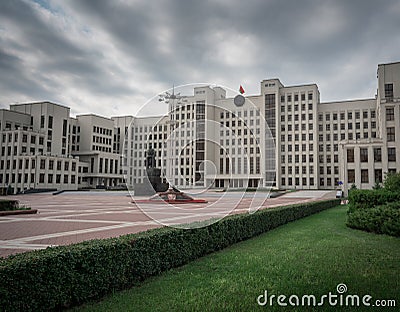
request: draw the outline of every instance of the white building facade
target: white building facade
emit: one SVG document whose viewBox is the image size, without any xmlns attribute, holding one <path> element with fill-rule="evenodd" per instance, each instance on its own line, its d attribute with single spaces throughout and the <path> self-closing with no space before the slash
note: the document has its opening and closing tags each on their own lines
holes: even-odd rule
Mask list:
<svg viewBox="0 0 400 312">
<path fill-rule="evenodd" d="M 14 192 L 30 189 L 68 189 L 113 187 L 126 183 L 132 189 L 136 183 L 143 183 L 146 173 L 146 151 L 151 148 L 155 150 L 157 168 L 162 168 L 162 179 L 179 188 L 211 187 L 216 188 L 274 187 L 281 189 L 342 189 L 346 192 L 353 183 L 360 189 L 372 188 L 376 182 L 381 183 L 387 172 L 399 172 L 400 144 L 396 137 L 400 136 L 400 62 L 378 65 L 378 84 L 376 98 L 325 103 L 320 103 L 320 93 L 316 84 L 285 86 L 277 79 L 261 80 L 260 94 L 246 97 L 243 103 L 235 103 L 234 98 L 228 98 L 224 89 L 220 87 L 201 86 L 193 88 L 193 94 L 184 96 L 177 102 L 170 102 L 168 115 L 145 117 L 120 116 L 107 118 L 92 114 L 80 115 L 72 118 L 68 107 L 47 102 L 10 105 L 10 110 L 0 109 L 0 187 L 11 186 Z"/>
<path fill-rule="evenodd" d="M 145 174 L 145 151 L 151 147 L 156 149 L 157 164 L 163 171 L 166 179 L 178 188 L 193 187 L 239 188 L 246 187 L 266 187 L 271 186 L 281 189 L 342 189 L 347 191 L 353 183 L 359 188 L 371 189 L 376 182 L 381 183 L 388 172 L 396 172 L 400 170 L 396 162 L 400 147 L 395 138 L 399 131 L 400 110 L 398 105 L 400 85 L 400 62 L 378 65 L 378 88 L 376 98 L 325 103 L 320 103 L 320 93 L 316 84 L 293 86 L 285 86 L 277 79 L 262 80 L 260 95 L 246 97 L 244 104 L 240 106 L 235 105 L 234 98 L 226 98 L 226 91 L 219 87 L 195 87 L 192 95 L 186 96 L 177 104 L 170 108 L 168 115 L 157 117 L 133 119 L 130 142 L 131 149 L 127 156 L 127 176 L 132 186 L 142 180 Z"/>
<path fill-rule="evenodd" d="M 114 136 L 118 130 L 114 125 L 114 120 L 94 115 L 79 115 L 75 118 L 70 117 L 70 108 L 50 102 L 31 103 L 10 105 L 10 110 L 0 109 L 0 144 L 1 148 L 0 161 L 0 187 L 4 193 L 7 188 L 9 193 L 44 190 L 76 190 L 80 188 L 105 188 L 124 184 L 124 178 L 120 166 L 122 158 L 114 143 Z"/>
</svg>

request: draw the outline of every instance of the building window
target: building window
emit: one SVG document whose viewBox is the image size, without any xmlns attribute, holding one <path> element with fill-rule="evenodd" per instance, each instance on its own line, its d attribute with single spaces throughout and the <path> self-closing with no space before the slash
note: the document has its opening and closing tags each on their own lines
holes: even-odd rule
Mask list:
<svg viewBox="0 0 400 312">
<path fill-rule="evenodd" d="M 40 128 L 44 128 L 45 126 L 45 117 L 43 114 L 41 117 Z"/>
<path fill-rule="evenodd" d="M 49 116 L 48 124 L 48 128 L 51 129 L 52 129 L 53 125 L 53 116 Z"/>
<path fill-rule="evenodd" d="M 390 107 L 386 108 L 386 121 L 390 121 L 394 120 L 394 107 Z"/>
<path fill-rule="evenodd" d="M 387 130 L 387 140 L 388 142 L 392 142 L 395 141 L 395 128 L 393 127 L 388 127 Z"/>
<path fill-rule="evenodd" d="M 62 135 L 65 136 L 67 135 L 67 120 L 63 120 L 63 122 Z"/>
<path fill-rule="evenodd" d="M 361 183 L 369 183 L 368 173 L 368 169 L 362 169 L 361 172 Z"/>
<path fill-rule="evenodd" d="M 347 172 L 348 183 L 355 183 L 355 170 L 353 169 L 349 169 Z"/>
<path fill-rule="evenodd" d="M 396 161 L 396 148 L 392 147 L 388 148 L 388 161 Z"/>
<path fill-rule="evenodd" d="M 366 148 L 360 148 L 360 161 L 363 162 L 368 162 L 368 149 Z"/>
<path fill-rule="evenodd" d="M 382 153 L 381 148 L 374 148 L 374 162 L 381 162 L 382 160 Z"/>
<path fill-rule="evenodd" d="M 354 161 L 354 149 L 347 149 L 347 162 L 349 163 L 353 163 Z"/>
<path fill-rule="evenodd" d="M 382 169 L 376 169 L 374 170 L 375 178 L 375 182 L 377 183 L 381 183 L 383 182 Z"/>
<path fill-rule="evenodd" d="M 265 100 L 266 108 L 274 108 L 275 106 L 275 94 L 266 94 L 265 96 Z"/>
<path fill-rule="evenodd" d="M 388 83 L 390 84 L 385 84 L 385 97 L 388 101 L 389 100 L 393 99 L 393 83 Z"/>
</svg>

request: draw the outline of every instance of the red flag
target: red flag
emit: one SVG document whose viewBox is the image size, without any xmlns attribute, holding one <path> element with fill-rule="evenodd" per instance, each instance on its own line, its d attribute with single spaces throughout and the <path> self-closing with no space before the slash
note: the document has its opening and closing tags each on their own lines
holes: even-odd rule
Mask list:
<svg viewBox="0 0 400 312">
<path fill-rule="evenodd" d="M 239 90 L 239 91 L 241 94 L 245 93 L 245 91 L 242 86 L 241 84 Z"/>
</svg>

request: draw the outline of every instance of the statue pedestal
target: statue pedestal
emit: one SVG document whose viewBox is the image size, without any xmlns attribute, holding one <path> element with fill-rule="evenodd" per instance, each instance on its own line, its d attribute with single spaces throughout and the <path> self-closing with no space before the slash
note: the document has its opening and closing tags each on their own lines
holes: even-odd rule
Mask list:
<svg viewBox="0 0 400 312">
<path fill-rule="evenodd" d="M 147 196 L 156 194 L 158 192 L 164 192 L 169 189 L 168 188 L 168 183 L 162 183 L 161 178 L 161 169 L 155 168 L 147 168 L 146 171 L 147 175 L 148 176 L 144 178 L 144 183 L 136 183 L 134 186 L 134 195 L 137 196 Z"/>
</svg>

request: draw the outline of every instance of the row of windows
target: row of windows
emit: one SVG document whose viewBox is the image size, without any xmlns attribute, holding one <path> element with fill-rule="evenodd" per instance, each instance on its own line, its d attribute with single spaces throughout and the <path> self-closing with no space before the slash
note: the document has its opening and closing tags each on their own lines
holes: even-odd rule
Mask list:
<svg viewBox="0 0 400 312">
<path fill-rule="evenodd" d="M 348 132 L 347 134 L 347 138 L 348 140 L 359 139 L 363 138 L 366 139 L 370 137 L 372 138 L 376 138 L 376 132 L 374 131 L 372 131 L 370 136 L 368 132 L 363 132 L 363 137 L 361 137 L 361 133 L 360 132 L 356 132 L 354 137 L 354 133 L 352 132 Z M 332 139 L 331 138 L 335 141 L 339 140 L 338 139 L 338 135 L 339 134 L 335 133 L 331 136 L 331 134 L 329 133 L 325 135 L 325 139 L 326 138 L 324 141 L 324 136 L 323 134 L 319 134 L 319 142 L 329 141 Z M 346 138 L 346 133 L 340 133 L 340 140 L 345 140 Z"/>
<path fill-rule="evenodd" d="M 313 154 L 305 155 L 289 155 L 281 155 L 281 162 L 282 164 L 289 163 L 287 164 L 293 163 L 293 159 L 295 163 L 300 163 L 300 156 L 301 156 L 301 160 L 302 164 L 307 162 L 307 157 L 308 155 L 308 160 L 311 164 L 314 160 L 314 158 Z M 332 155 L 327 154 L 329 155 L 323 156 L 325 155 L 319 155 L 318 157 L 319 163 L 323 164 L 325 160 L 327 164 L 331 164 L 332 162 Z M 333 161 L 334 163 L 338 163 L 339 159 L 337 154 L 336 154 L 334 155 L 333 156 Z"/>
<path fill-rule="evenodd" d="M 287 178 L 283 177 L 281 179 L 281 184 L 282 186 L 286 186 L 286 182 L 287 182 L 287 186 L 300 186 L 300 178 L 298 177 L 293 178 L 291 177 Z M 312 186 L 314 185 L 314 177 L 311 177 L 308 179 L 304 177 L 305 178 L 301 178 L 301 185 L 304 186 L 308 185 Z M 307 184 L 307 179 L 309 183 L 310 184 Z"/>
<path fill-rule="evenodd" d="M 321 177 L 319 180 L 319 185 L 323 187 L 324 185 L 325 187 L 325 181 L 326 179 L 326 186 L 328 187 L 337 186 L 339 181 L 339 177 L 338 179 L 337 177 L 333 179 L 329 177 L 325 179 L 324 177 Z"/>
<path fill-rule="evenodd" d="M 363 125 L 363 129 L 370 129 L 368 128 L 376 129 L 376 121 L 373 121 L 369 122 L 362 122 L 364 123 L 356 122 L 354 123 L 355 127 L 354 128 L 358 130 L 361 129 L 361 124 Z M 325 124 L 325 130 L 327 131 L 331 131 L 333 128 L 333 131 L 337 131 L 339 127 L 339 125 L 336 123 L 331 126 L 331 124 L 327 123 L 329 124 Z M 340 125 L 340 130 L 352 130 L 353 128 L 353 123 L 351 122 L 349 123 L 347 123 L 347 129 L 345 123 L 341 123 Z M 322 124 L 319 124 L 319 131 L 324 131 L 324 128 Z"/>
<path fill-rule="evenodd" d="M 295 133 L 297 134 L 291 135 L 293 134 L 286 134 L 288 135 L 282 134 L 281 137 L 281 141 L 284 143 L 287 137 L 287 141 L 290 142 L 294 140 L 295 141 L 299 141 L 300 135 L 300 134 Z M 307 139 L 307 134 L 303 133 L 302 135 L 301 133 L 301 140 L 306 141 Z M 313 134 L 314 133 L 309 133 L 308 136 L 308 140 L 312 141 L 314 137 Z"/>
<path fill-rule="evenodd" d="M 110 129 L 108 129 L 96 126 L 93 126 L 93 132 L 96 133 L 105 135 L 112 136 L 112 130 Z"/>
<path fill-rule="evenodd" d="M 300 107 L 297 103 L 293 107 L 293 111 L 297 112 L 298 110 L 299 112 L 299 108 L 301 108 L 301 111 L 306 111 L 306 107 L 309 110 L 313 110 L 313 103 L 309 103 L 307 106 L 304 102 Z M 281 113 L 285 113 L 287 107 L 287 112 L 291 112 L 292 110 L 292 106 L 290 105 L 288 106 L 283 106 L 282 104 L 281 109 Z"/>
<path fill-rule="evenodd" d="M 288 166 L 286 171 L 286 167 L 282 165 L 281 170 L 282 175 L 289 174 L 293 174 L 294 171 L 294 174 L 300 174 L 300 166 Z M 301 173 L 303 174 L 307 174 L 307 168 L 309 168 L 309 174 L 314 174 L 314 167 L 310 166 L 311 167 L 302 166 L 301 169 L 302 167 Z M 337 168 L 336 166 L 335 168 Z"/>
<path fill-rule="evenodd" d="M 324 114 L 319 112 L 318 119 L 320 121 L 324 121 L 324 116 L 325 114 L 325 121 L 330 121 L 331 119 L 335 121 L 339 119 L 337 118 L 340 117 L 340 120 L 345 121 L 346 112 L 334 113 L 328 112 Z M 374 110 L 363 110 L 362 113 L 363 119 L 367 119 L 369 117 L 373 119 L 376 118 L 376 111 Z M 359 111 L 355 111 L 354 114 L 356 120 L 361 119 L 361 112 Z M 347 118 L 348 120 L 353 119 L 353 111 L 348 111 L 347 114 Z"/>
<path fill-rule="evenodd" d="M 8 122 L 6 122 L 5 126 L 5 130 L 13 130 L 17 130 L 21 128 L 24 130 L 31 130 L 33 129 L 31 125 L 27 126 L 28 125 L 23 125 L 16 123 L 15 124 L 13 129 L 12 128 L 12 124 Z M 0 121 L 0 130 L 3 130 L 1 126 L 2 124 Z"/>
<path fill-rule="evenodd" d="M 260 150 L 259 146 L 246 148 L 243 148 L 243 154 L 242 153 L 242 149 L 241 147 L 237 147 L 237 155 L 246 155 L 247 155 L 249 151 L 249 154 L 254 154 L 254 151 L 256 154 L 260 154 Z M 236 153 L 236 148 L 234 147 L 233 146 L 231 150 L 227 149 L 220 149 L 220 155 L 229 154 L 235 155 Z"/>
<path fill-rule="evenodd" d="M 103 173 L 104 170 L 104 173 L 114 173 L 112 172 L 118 173 L 118 160 L 104 158 L 99 158 L 99 173 Z"/>
<path fill-rule="evenodd" d="M 299 121 L 299 117 L 301 116 L 301 121 L 306 121 L 307 114 L 300 114 L 302 115 L 296 114 L 294 115 L 288 114 L 287 117 L 287 122 L 295 121 Z M 312 121 L 313 117 L 313 115 L 314 114 L 310 113 L 308 115 L 308 120 L 311 121 Z M 282 115 L 281 118 L 281 122 L 285 122 L 286 120 L 286 116 L 284 115 Z M 293 120 L 292 121 L 292 117 L 293 115 Z"/>
<path fill-rule="evenodd" d="M 300 127 L 300 125 L 299 123 L 295 123 L 293 128 L 292 124 L 288 124 L 287 126 L 283 124 L 281 126 L 281 131 L 284 132 L 285 132 L 287 128 L 287 131 L 293 131 L 294 128 L 294 131 L 299 131 Z M 301 129 L 302 131 L 306 131 L 307 129 L 307 125 L 306 123 L 302 123 L 301 125 Z M 310 123 L 308 125 L 308 130 L 313 130 L 313 125 L 314 124 Z"/>
<path fill-rule="evenodd" d="M 291 101 L 292 103 L 292 94 L 286 94 L 286 102 L 290 103 Z M 295 103 L 299 101 L 299 94 L 297 93 L 295 93 L 293 97 Z M 306 95 L 305 93 L 301 93 L 300 95 L 300 99 L 301 101 L 305 101 L 306 99 Z M 313 100 L 313 93 L 311 92 L 309 92 L 307 97 L 309 101 Z M 281 95 L 281 102 L 285 102 L 285 95 Z"/>
<path fill-rule="evenodd" d="M 236 158 L 220 158 L 220 162 L 219 167 L 220 174 L 230 174 L 228 173 L 236 174 L 234 173 L 241 174 L 242 172 L 242 158 L 234 159 Z M 250 157 L 247 159 L 243 160 L 243 173 L 255 174 L 259 174 L 260 172 L 260 157 Z M 249 165 L 249 169 L 248 171 L 248 167 Z"/>
<path fill-rule="evenodd" d="M 242 116 L 242 111 L 231 112 L 227 111 L 222 111 L 220 114 L 220 118 L 222 119 L 226 118 L 227 119 L 231 118 L 233 119 L 237 117 L 241 118 Z M 258 110 L 243 110 L 243 117 L 247 118 L 248 116 L 251 117 L 256 116 L 260 116 L 260 110 L 256 109 Z"/>
<path fill-rule="evenodd" d="M 281 152 L 287 152 L 285 151 L 292 152 L 293 150 L 297 152 L 300 151 L 300 147 L 301 147 L 301 151 L 307 151 L 307 145 L 308 144 L 295 144 L 293 149 L 293 145 L 289 144 L 289 145 L 281 145 Z M 312 143 L 308 145 L 309 149 L 308 149 L 309 151 L 313 151 L 313 145 Z"/>
<path fill-rule="evenodd" d="M 112 143 L 112 142 L 111 138 L 100 137 L 98 136 L 93 135 L 93 142 L 102 144 L 106 144 L 111 145 Z"/>
<path fill-rule="evenodd" d="M 238 127 L 244 127 L 253 126 L 254 124 L 254 119 L 250 119 L 247 123 L 245 122 L 242 123 L 242 120 L 238 120 L 236 124 L 236 120 L 228 121 L 220 121 L 220 126 L 224 126 L 224 124 L 227 128 Z M 258 118 L 256 120 L 255 118 L 255 123 L 258 127 L 260 124 L 260 119 Z"/>
<path fill-rule="evenodd" d="M 135 127 L 134 129 L 134 133 L 146 133 L 150 131 L 157 132 L 157 131 L 160 132 L 164 131 L 165 133 L 168 129 L 167 130 L 167 125 L 163 125 L 159 124 L 161 125 L 149 126 L 143 126 Z"/>
<path fill-rule="evenodd" d="M 111 147 L 107 147 L 95 145 L 92 145 L 92 150 L 95 151 L 99 151 L 111 153 L 112 151 L 111 152 Z"/>
<path fill-rule="evenodd" d="M 382 169 L 374 169 L 374 180 L 370 182 L 374 182 L 381 183 L 383 182 L 383 174 Z M 361 169 L 360 172 L 361 179 L 361 183 L 370 183 L 369 174 L 369 170 L 367 169 Z M 355 183 L 356 179 L 355 169 L 348 169 L 347 172 L 347 177 L 348 183 Z M 389 173 L 396 173 L 396 169 L 388 169 Z"/>
<path fill-rule="evenodd" d="M 382 160 L 382 149 L 379 147 L 375 147 L 377 148 L 373 148 L 374 162 L 381 162 Z M 369 161 L 368 156 L 368 148 L 361 148 L 359 149 L 360 157 L 360 162 L 367 162 Z M 388 147 L 387 150 L 388 157 L 388 161 L 396 161 L 396 148 L 394 147 Z M 352 147 L 351 149 L 347 149 L 347 162 L 350 163 L 354 163 L 355 159 L 354 150 Z"/>
<path fill-rule="evenodd" d="M 50 174 L 40 173 L 38 183 L 42 184 L 45 183 L 54 184 L 52 183 L 59 184 L 63 183 L 66 184 L 76 184 L 76 176 L 72 175 Z M 35 173 L 29 173 L 31 174 L 25 173 L 24 175 L 20 173 L 16 174 L 10 174 L 0 174 L 0 184 L 5 183 L 5 184 L 14 183 L 22 183 L 24 184 L 35 183 Z M 11 181 L 10 179 L 11 176 Z"/>
<path fill-rule="evenodd" d="M 308 156 L 308 160 L 311 164 L 314 160 L 314 158 L 313 154 L 308 154 L 310 155 L 295 155 L 294 154 L 294 159 L 292 155 L 281 155 L 281 163 L 284 164 L 286 163 L 286 158 L 287 160 L 287 163 L 293 163 L 293 159 L 295 163 L 300 163 L 300 156 L 301 156 L 301 161 L 302 163 L 306 163 L 307 161 L 307 156 Z M 285 157 L 287 156 L 287 158 Z"/>
<path fill-rule="evenodd" d="M 8 133 L 8 136 L 5 134 L 2 135 L 2 142 L 3 144 L 7 142 L 6 140 L 8 137 L 8 143 L 18 142 L 19 135 L 17 134 L 19 133 Z M 38 142 L 40 146 L 44 144 L 44 136 L 42 136 L 30 135 L 30 139 L 29 140 L 31 144 L 36 144 L 37 140 L 35 139 L 39 138 Z M 28 141 L 28 134 L 23 133 L 22 136 L 22 143 L 27 143 Z"/>
<path fill-rule="evenodd" d="M 35 169 L 36 167 L 36 160 L 27 158 L 28 159 L 19 159 L 18 162 L 14 159 L 12 162 L 9 160 L 0 160 L 0 168 L 2 171 L 5 167 L 7 170 L 20 169 L 30 169 L 28 168 Z M 60 171 L 63 167 L 66 172 L 70 167 L 72 171 L 76 171 L 76 162 L 63 161 L 59 160 L 57 161 L 50 159 L 40 159 L 39 164 L 39 169 L 45 170 L 48 163 L 48 170 L 54 170 L 55 165 L 56 163 L 56 170 Z M 62 165 L 64 162 L 64 166 Z"/>
</svg>

